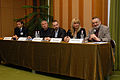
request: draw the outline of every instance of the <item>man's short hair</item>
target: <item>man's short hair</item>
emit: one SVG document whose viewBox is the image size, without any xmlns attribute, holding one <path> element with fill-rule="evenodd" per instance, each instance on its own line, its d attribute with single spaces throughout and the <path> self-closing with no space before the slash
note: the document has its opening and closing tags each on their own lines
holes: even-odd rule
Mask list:
<svg viewBox="0 0 120 80">
<path fill-rule="evenodd" d="M 19 22 L 24 25 L 24 22 L 20 20 L 19 20 L 15 22 Z"/>
<path fill-rule="evenodd" d="M 99 18 L 95 16 L 95 17 L 92 18 L 92 20 L 97 19 L 100 21 L 101 21 L 100 18 Z"/>
<path fill-rule="evenodd" d="M 53 20 L 52 23 L 55 22 L 59 23 L 58 22 L 57 20 Z"/>
<path fill-rule="evenodd" d="M 42 20 L 41 23 L 44 21 L 46 21 L 48 24 L 48 21 L 46 20 Z"/>
</svg>

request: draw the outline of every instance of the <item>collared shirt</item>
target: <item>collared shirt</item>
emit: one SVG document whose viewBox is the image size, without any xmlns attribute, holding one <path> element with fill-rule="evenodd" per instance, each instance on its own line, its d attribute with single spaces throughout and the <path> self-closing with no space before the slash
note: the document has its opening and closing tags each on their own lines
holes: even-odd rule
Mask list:
<svg viewBox="0 0 120 80">
<path fill-rule="evenodd" d="M 100 25 L 96 30 L 95 34 L 98 38 L 98 32 L 99 34 Z"/>
<path fill-rule="evenodd" d="M 22 32 L 22 26 L 20 29 L 20 32 Z"/>
<path fill-rule="evenodd" d="M 58 29 L 56 30 L 55 31 L 55 38 L 57 38 L 59 29 Z"/>
<path fill-rule="evenodd" d="M 20 29 L 20 35 L 23 35 L 22 26 Z"/>
</svg>

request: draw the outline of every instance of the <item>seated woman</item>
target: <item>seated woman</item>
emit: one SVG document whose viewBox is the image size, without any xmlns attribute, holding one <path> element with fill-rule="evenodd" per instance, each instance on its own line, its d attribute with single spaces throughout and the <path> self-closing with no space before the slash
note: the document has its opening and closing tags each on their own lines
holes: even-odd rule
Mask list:
<svg viewBox="0 0 120 80">
<path fill-rule="evenodd" d="M 78 18 L 74 18 L 71 23 L 71 30 L 68 30 L 66 35 L 68 36 L 64 37 L 64 41 L 67 42 L 71 39 L 70 38 L 78 39 L 79 38 L 85 38 L 86 36 L 86 32 L 84 28 L 81 28 L 80 24 L 80 20 Z"/>
</svg>

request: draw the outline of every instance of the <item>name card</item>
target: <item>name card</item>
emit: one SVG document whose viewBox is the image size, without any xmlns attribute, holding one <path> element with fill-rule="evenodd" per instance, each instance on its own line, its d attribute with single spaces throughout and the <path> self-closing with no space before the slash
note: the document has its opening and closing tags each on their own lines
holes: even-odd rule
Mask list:
<svg viewBox="0 0 120 80">
<path fill-rule="evenodd" d="M 51 38 L 50 42 L 55 42 L 60 43 L 62 40 L 62 38 Z"/>
<path fill-rule="evenodd" d="M 12 40 L 12 37 L 4 37 L 3 41 L 4 40 Z"/>
<path fill-rule="evenodd" d="M 35 41 L 40 42 L 44 39 L 42 38 L 33 38 L 32 41 Z"/>
<path fill-rule="evenodd" d="M 83 39 L 70 39 L 68 43 L 82 43 L 83 41 Z"/>
<path fill-rule="evenodd" d="M 19 37 L 18 41 L 26 41 L 27 39 L 27 37 Z"/>
</svg>

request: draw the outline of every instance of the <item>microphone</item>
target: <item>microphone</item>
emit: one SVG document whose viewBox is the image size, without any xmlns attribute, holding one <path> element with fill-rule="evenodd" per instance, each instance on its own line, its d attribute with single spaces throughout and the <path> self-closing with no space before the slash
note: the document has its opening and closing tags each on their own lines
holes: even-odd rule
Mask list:
<svg viewBox="0 0 120 80">
<path fill-rule="evenodd" d="M 96 34 L 96 29 L 94 29 L 93 32 L 93 34 Z"/>
</svg>

